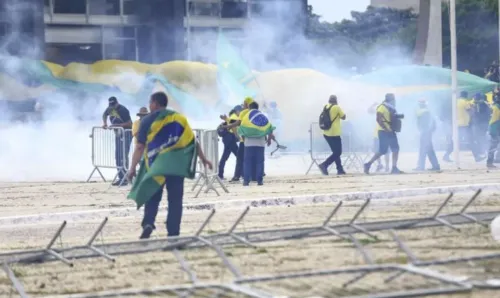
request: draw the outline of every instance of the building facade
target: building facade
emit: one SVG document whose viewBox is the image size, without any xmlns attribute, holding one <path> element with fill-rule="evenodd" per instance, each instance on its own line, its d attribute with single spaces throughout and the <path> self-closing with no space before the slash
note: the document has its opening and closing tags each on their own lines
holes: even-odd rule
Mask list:
<svg viewBox="0 0 500 298">
<path fill-rule="evenodd" d="M 272 19 L 293 20 L 297 30 L 305 30 L 307 9 L 307 0 L 2 0 L 0 8 L 2 37 L 1 45 L 9 54 L 35 57 L 61 64 L 72 62 L 90 63 L 104 59 L 132 60 L 148 63 L 160 63 L 173 60 L 195 59 L 202 60 L 201 53 L 213 50 L 217 32 L 223 32 L 233 39 L 244 38 L 246 25 L 256 19 Z M 281 7 L 279 3 L 287 5 L 294 3 L 295 11 L 285 11 L 274 8 Z"/>
</svg>

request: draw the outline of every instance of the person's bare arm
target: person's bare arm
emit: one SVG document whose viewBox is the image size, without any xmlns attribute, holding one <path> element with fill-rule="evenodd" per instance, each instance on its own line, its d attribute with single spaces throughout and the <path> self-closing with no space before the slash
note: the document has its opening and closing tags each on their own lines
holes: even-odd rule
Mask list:
<svg viewBox="0 0 500 298">
<path fill-rule="evenodd" d="M 241 123 L 241 121 L 239 120 L 236 121 L 227 125 L 224 125 L 223 128 L 230 129 L 231 129 L 240 125 Z"/>
<path fill-rule="evenodd" d="M 140 143 L 137 143 L 135 146 L 130 166 L 130 169 L 136 169 L 136 168 L 140 161 L 144 153 L 145 145 Z"/>
<path fill-rule="evenodd" d="M 377 116 L 376 120 L 379 125 L 385 130 L 389 131 L 391 129 L 388 127 L 388 123 L 386 123 L 385 119 L 382 113 L 378 112 L 377 111 Z"/>
<path fill-rule="evenodd" d="M 107 118 L 109 113 L 107 108 L 102 115 L 103 127 L 107 127 Z"/>
<path fill-rule="evenodd" d="M 212 168 L 212 163 L 208 160 L 207 159 L 199 143 L 200 142 L 196 142 L 197 152 L 198 152 L 198 156 L 201 160 L 203 164 L 211 170 Z"/>
<path fill-rule="evenodd" d="M 128 121 L 123 123 L 117 124 L 112 125 L 112 127 L 117 127 L 128 128 L 132 126 L 132 121 Z"/>
</svg>

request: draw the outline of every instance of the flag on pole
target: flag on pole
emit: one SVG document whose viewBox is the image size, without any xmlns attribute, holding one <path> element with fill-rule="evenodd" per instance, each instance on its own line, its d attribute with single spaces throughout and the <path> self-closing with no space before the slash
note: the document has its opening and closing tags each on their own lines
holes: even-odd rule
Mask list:
<svg viewBox="0 0 500 298">
<path fill-rule="evenodd" d="M 228 39 L 220 32 L 218 36 L 216 56 L 218 70 L 223 69 L 230 75 L 238 82 L 244 86 L 248 85 L 252 80 L 255 80 L 255 76 L 250 68 L 241 57 L 237 52 Z"/>
</svg>

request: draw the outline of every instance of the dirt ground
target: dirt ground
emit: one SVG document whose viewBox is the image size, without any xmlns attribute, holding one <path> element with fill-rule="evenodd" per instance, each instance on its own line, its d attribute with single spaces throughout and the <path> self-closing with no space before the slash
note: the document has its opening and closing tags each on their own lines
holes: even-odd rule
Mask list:
<svg viewBox="0 0 500 298">
<path fill-rule="evenodd" d="M 58 262 L 33 265 L 13 265 L 13 270 L 29 294 L 36 297 L 82 293 L 129 288 L 145 288 L 189 283 L 189 275 L 184 272 L 172 252 L 158 252 L 138 255 L 119 256 L 115 264 L 102 259 L 76 260 L 74 269 Z M 261 243 L 256 249 L 242 246 L 224 248 L 224 252 L 243 276 L 257 276 L 307 270 L 324 270 L 366 264 L 360 254 L 349 241 L 328 237 Z M 400 176 L 356 176 L 337 178 L 312 176 L 268 178 L 265 186 L 245 188 L 238 185 L 230 185 L 231 193 L 217 199 L 221 200 L 316 193 L 330 193 L 382 189 L 391 189 L 495 182 L 497 174 L 485 175 L 483 170 L 467 172 L 450 172 L 438 174 L 420 174 Z M 66 211 L 92 210 L 119 207 L 133 207 L 130 201 L 125 200 L 126 189 L 109 188 L 107 184 L 91 183 L 2 183 L 0 187 L 5 199 L 1 201 L 0 216 L 7 216 Z M 343 289 L 342 285 L 357 274 L 295 279 L 253 284 L 255 288 L 270 292 L 278 296 L 301 297 L 331 297 L 367 294 L 379 291 L 425 288 L 433 284 L 420 277 L 406 274 L 388 284 L 382 281 L 389 273 L 369 275 L 356 284 Z M 460 233 L 444 227 L 409 231 L 401 231 L 397 233 L 421 260 L 476 255 L 498 252 L 499 245 L 492 240 L 488 229 L 477 225 L 466 225 Z M 320 226 L 335 204 L 319 204 L 285 207 L 252 208 L 237 231 L 289 227 Z M 373 201 L 358 221 L 419 217 L 432 214 L 447 195 L 436 195 Z M 0 227 L 1 251 L 44 247 L 59 224 L 49 220 L 33 225 L 22 224 Z M 201 282 L 214 282 L 231 281 L 234 277 L 214 251 L 208 248 L 179 251 Z M 376 263 L 406 264 L 407 259 L 387 232 L 379 232 L 377 241 L 361 234 L 356 236 Z M 130 216 L 111 218 L 104 231 L 104 242 L 136 240 L 140 232 L 140 211 Z M 455 276 L 465 276 L 475 279 L 493 278 L 500 276 L 500 260 L 495 260 L 437 267 L 433 268 Z M 68 223 L 58 247 L 85 244 L 101 219 L 96 219 Z M 205 234 L 226 231 L 244 209 L 216 210 L 216 214 L 205 230 Z M 500 196 L 492 191 L 485 191 L 469 211 L 499 211 Z M 193 234 L 208 215 L 208 211 L 184 212 L 182 235 Z M 352 217 L 362 202 L 346 202 L 331 223 L 344 222 Z M 449 206 L 443 210 L 443 214 L 456 212 L 473 193 L 462 193 L 456 195 Z M 0 273 L 0 297 L 8 297 L 12 292 L 9 279 Z M 500 293 L 495 291 L 475 291 L 471 293 L 449 297 L 498 297 Z M 165 237 L 164 213 L 160 213 L 154 237 Z M 189 191 L 184 202 L 191 203 L 213 200 L 213 196 L 194 199 Z M 205 290 L 193 297 L 214 296 Z M 243 297 L 229 294 L 220 297 Z M 165 294 L 158 297 L 170 297 Z"/>
</svg>

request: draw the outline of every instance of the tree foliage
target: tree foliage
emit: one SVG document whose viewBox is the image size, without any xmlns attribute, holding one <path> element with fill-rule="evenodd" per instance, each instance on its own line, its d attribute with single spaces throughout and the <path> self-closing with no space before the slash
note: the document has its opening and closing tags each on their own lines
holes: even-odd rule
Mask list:
<svg viewBox="0 0 500 298">
<path fill-rule="evenodd" d="M 329 53 L 336 58 L 337 62 L 351 63 L 343 66 L 356 66 L 360 68 L 372 67 L 376 59 L 380 64 L 391 60 L 397 51 L 399 56 L 410 56 L 415 44 L 416 34 L 416 23 L 417 15 L 411 10 L 399 10 L 387 8 L 369 7 L 365 12 L 351 12 L 352 20 L 344 20 L 340 22 L 330 23 L 320 21 L 320 16 L 314 13 L 311 6 L 309 9 L 309 37 L 315 40 L 319 43 L 329 47 Z"/>
<path fill-rule="evenodd" d="M 498 24 L 499 20 L 498 13 L 498 0 L 456 0 L 456 21 L 457 43 L 457 56 L 458 68 L 462 70 L 468 69 L 471 72 L 478 75 L 484 75 L 484 69 L 488 67 L 493 60 L 498 60 L 499 53 L 498 48 L 499 39 L 498 34 Z M 443 20 L 443 62 L 446 66 L 451 64 L 449 13 L 449 5 L 444 3 L 442 12 Z"/>
</svg>

